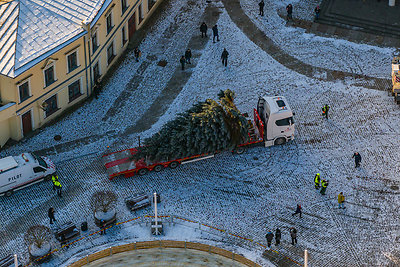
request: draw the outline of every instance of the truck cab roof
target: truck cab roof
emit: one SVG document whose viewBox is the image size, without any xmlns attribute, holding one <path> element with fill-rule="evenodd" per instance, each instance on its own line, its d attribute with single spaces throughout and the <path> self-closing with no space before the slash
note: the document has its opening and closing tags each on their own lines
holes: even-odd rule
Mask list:
<svg viewBox="0 0 400 267">
<path fill-rule="evenodd" d="M 9 170 L 18 166 L 18 162 L 11 156 L 10 156 L 0 159 L 0 173 L 4 171 L 5 171 Z"/>
<path fill-rule="evenodd" d="M 273 97 L 263 97 L 267 104 L 268 104 L 269 110 L 269 114 L 276 114 L 289 112 L 291 113 L 292 112 L 289 106 L 285 97 L 281 96 L 275 96 Z"/>
</svg>

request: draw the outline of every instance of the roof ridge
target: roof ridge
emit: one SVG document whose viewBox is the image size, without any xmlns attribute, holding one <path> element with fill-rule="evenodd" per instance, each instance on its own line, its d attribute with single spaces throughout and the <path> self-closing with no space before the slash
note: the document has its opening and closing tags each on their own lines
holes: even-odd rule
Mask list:
<svg viewBox="0 0 400 267">
<path fill-rule="evenodd" d="M 15 68 L 17 56 L 17 44 L 18 38 L 19 34 L 18 36 L 19 24 L 20 2 L 19 0 L 18 3 L 16 6 L 18 7 L 17 24 L 16 32 L 15 43 L 14 60 L 13 58 L 14 62 L 12 63 L 14 63 L 12 67 L 13 73 L 14 75 L 15 71 Z M 10 73 L 9 71 L 8 75 Z"/>
</svg>

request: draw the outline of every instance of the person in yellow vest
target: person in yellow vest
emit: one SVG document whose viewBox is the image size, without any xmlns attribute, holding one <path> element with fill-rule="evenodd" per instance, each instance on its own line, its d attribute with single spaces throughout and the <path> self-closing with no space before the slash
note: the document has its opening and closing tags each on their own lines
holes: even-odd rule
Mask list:
<svg viewBox="0 0 400 267">
<path fill-rule="evenodd" d="M 57 194 L 59 197 L 62 197 L 61 190 L 62 190 L 62 186 L 60 182 L 59 181 L 55 181 L 54 186 L 56 188 Z"/>
<path fill-rule="evenodd" d="M 315 185 L 315 189 L 319 189 L 320 188 L 321 178 L 320 180 L 320 175 L 321 174 L 317 173 L 314 179 Z"/>
<path fill-rule="evenodd" d="M 338 200 L 339 208 L 341 208 L 345 209 L 347 207 L 344 207 L 345 198 L 343 194 L 343 192 L 340 192 L 338 196 Z"/>
<path fill-rule="evenodd" d="M 55 174 L 53 174 L 51 180 L 52 178 L 53 186 L 53 190 L 56 190 L 55 182 L 58 181 L 58 176 Z"/>
<path fill-rule="evenodd" d="M 327 180 L 322 180 L 321 185 L 322 188 L 321 189 L 320 193 L 323 195 L 325 195 L 326 189 L 329 184 L 329 181 Z"/>
</svg>

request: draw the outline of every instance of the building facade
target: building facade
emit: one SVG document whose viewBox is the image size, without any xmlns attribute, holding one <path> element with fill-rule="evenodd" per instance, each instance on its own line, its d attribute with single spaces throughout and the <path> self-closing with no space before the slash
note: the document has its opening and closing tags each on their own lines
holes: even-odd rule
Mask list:
<svg viewBox="0 0 400 267">
<path fill-rule="evenodd" d="M 14 0 L 0 3 L 0 42 L 0 148 L 10 139 L 19 140 L 34 130 L 53 120 L 68 108 L 84 100 L 93 93 L 94 81 L 101 80 L 103 76 L 118 59 L 126 48 L 129 41 L 162 1 L 160 0 L 71 0 L 67 1 L 59 0 Z M 44 5 L 37 5 L 40 1 Z"/>
</svg>

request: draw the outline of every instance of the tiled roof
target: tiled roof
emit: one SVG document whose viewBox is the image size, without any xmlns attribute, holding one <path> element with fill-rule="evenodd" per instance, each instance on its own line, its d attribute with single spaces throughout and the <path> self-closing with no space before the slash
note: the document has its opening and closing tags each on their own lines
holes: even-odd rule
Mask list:
<svg viewBox="0 0 400 267">
<path fill-rule="evenodd" d="M 61 46 L 66 45 L 79 34 L 86 31 L 82 26 L 82 21 L 95 18 L 93 14 L 97 14 L 104 2 L 108 2 L 108 0 L 15 0 L 7 3 L 0 1 L 0 73 L 7 76 L 12 77 L 18 76 L 22 72 L 34 64 L 48 56 Z"/>
</svg>

